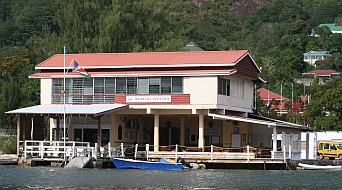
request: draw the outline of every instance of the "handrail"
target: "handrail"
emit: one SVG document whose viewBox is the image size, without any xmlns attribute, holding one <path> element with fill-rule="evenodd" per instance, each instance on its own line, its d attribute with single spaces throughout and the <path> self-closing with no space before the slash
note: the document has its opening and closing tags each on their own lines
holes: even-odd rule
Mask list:
<svg viewBox="0 0 342 190">
<path fill-rule="evenodd" d="M 92 149 L 89 142 L 85 142 L 69 141 L 65 142 L 65 147 L 64 145 L 64 141 L 43 141 L 29 140 L 25 140 L 24 148 L 23 152 L 23 156 L 25 159 L 30 156 L 33 157 L 38 157 L 42 159 L 44 159 L 44 157 L 62 158 L 67 157 L 73 157 L 77 156 L 80 152 L 81 148 L 85 155 L 91 155 Z"/>
</svg>

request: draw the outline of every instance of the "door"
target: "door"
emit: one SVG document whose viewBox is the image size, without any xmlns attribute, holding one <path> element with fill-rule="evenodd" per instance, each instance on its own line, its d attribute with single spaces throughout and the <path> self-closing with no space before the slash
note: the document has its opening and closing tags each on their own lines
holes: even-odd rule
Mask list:
<svg viewBox="0 0 342 190">
<path fill-rule="evenodd" d="M 97 129 L 84 129 L 84 142 L 90 142 L 91 147 L 92 146 L 95 146 L 95 144 L 97 141 Z"/>
<path fill-rule="evenodd" d="M 241 146 L 241 134 L 235 133 L 237 134 L 232 134 L 231 145 L 233 148 L 240 148 Z"/>
</svg>

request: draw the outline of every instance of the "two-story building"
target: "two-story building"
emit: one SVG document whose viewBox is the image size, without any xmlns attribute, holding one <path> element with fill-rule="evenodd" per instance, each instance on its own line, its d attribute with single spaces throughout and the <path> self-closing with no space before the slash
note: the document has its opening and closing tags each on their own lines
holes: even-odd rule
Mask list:
<svg viewBox="0 0 342 190">
<path fill-rule="evenodd" d="M 305 75 L 310 75 L 314 76 L 314 78 L 310 84 L 310 85 L 312 84 L 314 79 L 318 79 L 318 84 L 323 84 L 330 81 L 335 78 L 341 77 L 341 73 L 334 70 L 314 70 L 304 73 L 301 74 Z"/>
<path fill-rule="evenodd" d="M 315 62 L 319 60 L 325 60 L 332 56 L 328 51 L 316 51 L 312 50 L 303 54 L 304 55 L 304 59 L 303 61 L 315 66 Z"/>
<path fill-rule="evenodd" d="M 155 152 L 160 150 L 161 146 L 168 145 L 195 146 L 200 151 L 204 151 L 207 146 L 213 145 L 221 147 L 242 147 L 248 145 L 256 147 L 261 143 L 276 152 L 280 145 L 287 148 L 292 146 L 292 153 L 300 152 L 300 132 L 307 129 L 303 126 L 262 117 L 257 114 L 253 113 L 254 93 L 254 84 L 261 80 L 258 76 L 260 70 L 247 49 L 230 51 L 165 52 L 113 53 L 57 54 L 36 65 L 37 73 L 31 75 L 30 78 L 38 78 L 41 82 L 41 105 L 10 111 L 6 113 L 20 115 L 18 126 L 20 140 L 30 139 L 43 140 L 43 120 L 36 117 L 47 116 L 50 120 L 49 140 L 85 141 L 103 146 L 109 142 L 115 147 L 122 143 L 131 144 L 135 143 L 152 145 Z M 75 59 L 92 77 L 86 78 L 72 71 L 72 66 Z M 278 134 L 282 134 L 282 139 L 277 139 Z"/>
</svg>

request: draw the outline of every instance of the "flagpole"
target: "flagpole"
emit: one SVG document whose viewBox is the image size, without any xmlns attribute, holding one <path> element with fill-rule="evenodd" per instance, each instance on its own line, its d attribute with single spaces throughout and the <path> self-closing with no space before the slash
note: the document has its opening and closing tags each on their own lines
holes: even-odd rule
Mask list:
<svg viewBox="0 0 342 190">
<path fill-rule="evenodd" d="M 63 130 L 64 150 L 63 148 L 64 152 L 64 161 L 66 161 L 66 135 L 65 137 L 66 133 L 66 104 L 65 106 L 66 96 L 65 92 L 66 86 L 66 69 L 65 71 L 66 63 L 66 49 L 64 45 L 64 65 L 63 70 L 64 74 L 63 81 L 63 123 L 64 127 Z"/>
<path fill-rule="evenodd" d="M 282 116 L 282 102 L 283 98 L 282 93 L 282 81 L 281 84 L 281 95 L 280 99 L 281 97 L 280 102 L 281 100 L 280 109 L 280 113 Z"/>
</svg>

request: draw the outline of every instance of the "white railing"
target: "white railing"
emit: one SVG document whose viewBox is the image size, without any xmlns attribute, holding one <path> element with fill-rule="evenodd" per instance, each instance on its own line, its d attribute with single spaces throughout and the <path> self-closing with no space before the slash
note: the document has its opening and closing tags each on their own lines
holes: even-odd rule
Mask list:
<svg viewBox="0 0 342 190">
<path fill-rule="evenodd" d="M 214 162 L 214 160 L 231 159 L 245 159 L 248 163 L 252 160 L 259 159 L 271 159 L 271 154 L 266 157 L 257 157 L 257 149 L 249 146 L 238 148 L 225 148 L 219 147 L 212 145 L 199 150 L 197 147 L 188 147 L 176 145 L 168 146 L 160 146 L 158 151 L 151 150 L 151 146 L 153 149 L 153 145 L 146 144 L 146 145 L 143 151 L 141 148 L 139 152 L 138 148 L 138 144 L 126 146 L 125 147 L 123 143 L 116 149 L 121 150 L 117 157 L 126 157 L 125 153 L 125 149 L 128 147 L 134 151 L 130 154 L 136 159 L 138 158 L 154 159 L 160 156 L 169 158 L 177 160 L 178 157 L 188 156 L 190 158 L 202 158 L 207 160 L 210 162 Z M 137 156 L 143 154 L 143 157 Z M 258 149 L 261 150 L 267 150 L 265 149 Z"/>
<path fill-rule="evenodd" d="M 82 156 L 89 156 L 89 157 L 93 156 L 94 148 L 90 147 L 90 143 L 89 142 L 85 142 L 67 141 L 64 145 L 64 141 L 42 141 L 26 140 L 24 144 L 22 144 L 23 148 L 22 152 L 25 159 L 28 157 L 32 157 L 44 159 L 45 158 L 64 158 L 64 155 L 66 158 L 78 156 L 84 155 Z"/>
</svg>

